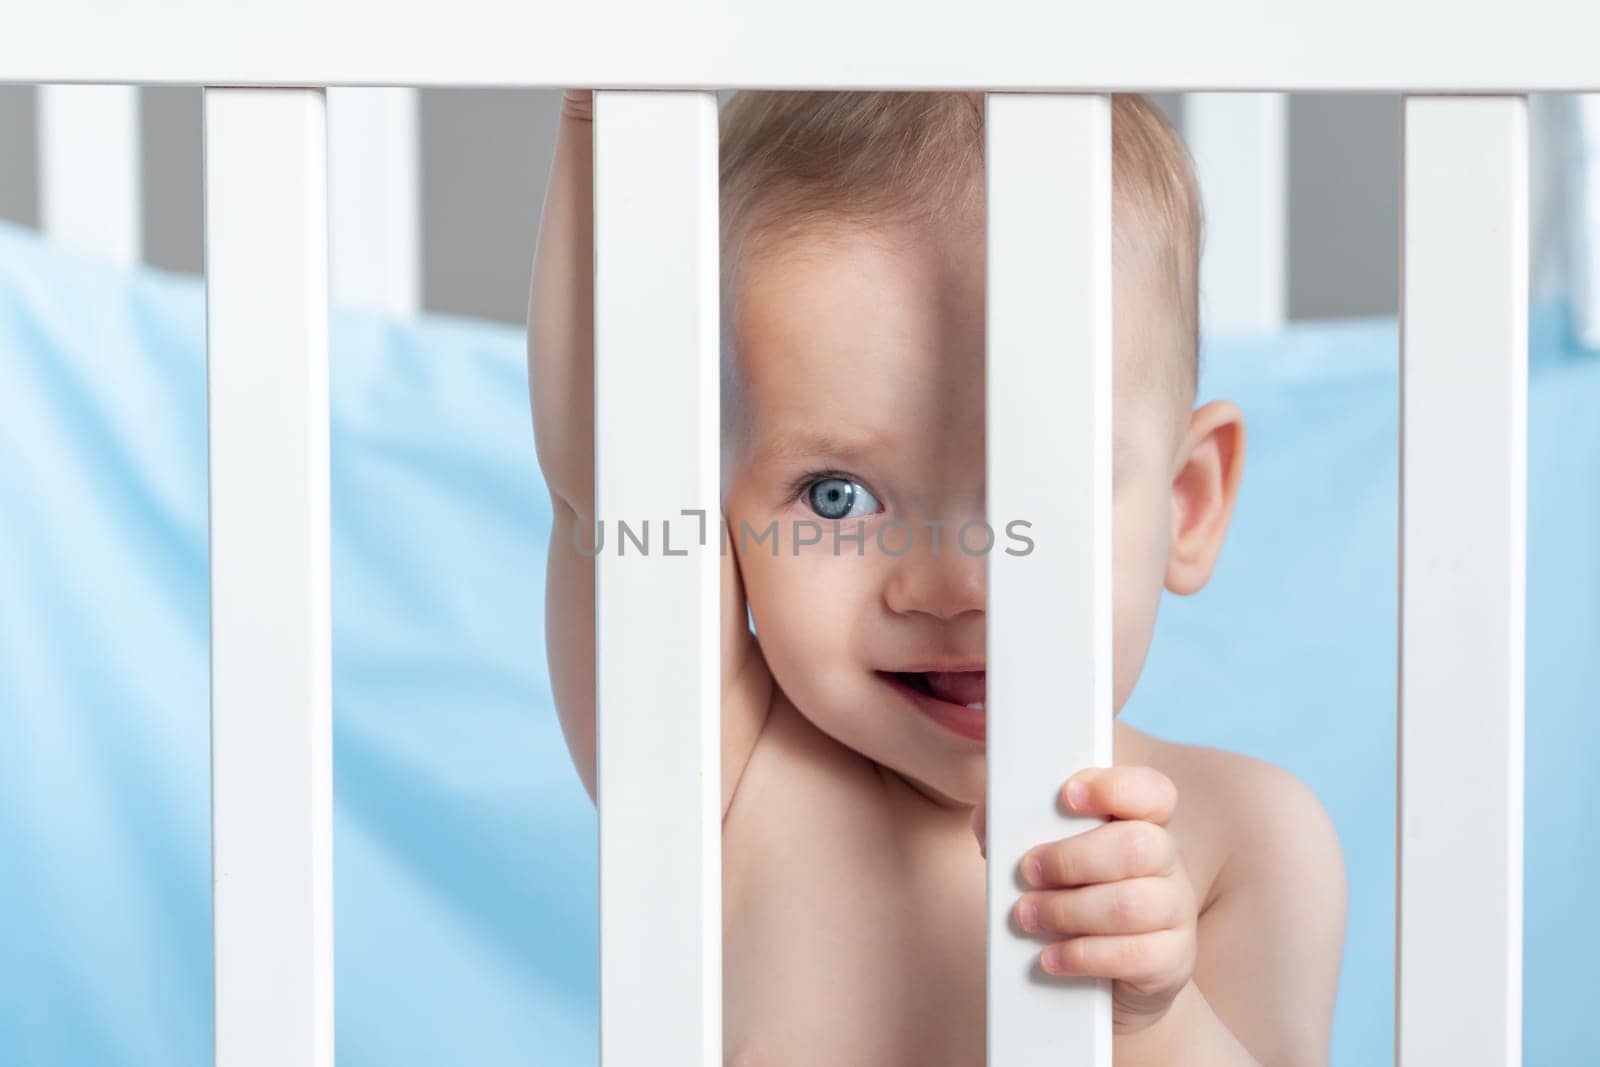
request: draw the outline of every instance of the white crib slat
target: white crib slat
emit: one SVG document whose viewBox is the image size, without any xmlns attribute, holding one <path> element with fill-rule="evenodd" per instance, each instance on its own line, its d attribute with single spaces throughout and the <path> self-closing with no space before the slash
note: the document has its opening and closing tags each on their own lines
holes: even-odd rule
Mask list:
<svg viewBox="0 0 1600 1067">
<path fill-rule="evenodd" d="M 999 532 L 1012 520 L 1030 521 L 1033 552 L 1015 557 L 997 549 L 989 558 L 988 661 L 988 1062 L 1013 1067 L 1053 1064 L 1111 1067 L 1111 1015 L 1107 983 L 1049 976 L 1036 963 L 1045 941 L 1019 933 L 1010 916 L 1024 885 L 1016 869 L 1027 848 L 1096 826 L 1097 820 L 1063 817 L 1056 799 L 1066 778 L 1081 767 L 1111 763 L 1110 585 L 1111 277 L 1111 107 L 1107 96 L 989 94 L 987 110 L 987 505 L 989 521 Z"/>
<path fill-rule="evenodd" d="M 719 630 L 718 160 L 716 96 L 701 92 L 599 92 L 595 102 L 595 500 L 608 542 L 596 561 L 596 674 L 601 938 L 601 1054 L 605 1066 L 721 1064 L 721 842 Z M 618 535 L 620 520 L 636 535 L 649 523 L 648 556 Z M 705 521 L 684 514 L 683 509 L 702 509 Z M 670 554 L 663 523 L 670 519 Z"/>
<path fill-rule="evenodd" d="M 1407 97 L 1404 106 L 1400 731 L 1397 1056 L 1404 1066 L 1503 1067 L 1521 1062 L 1525 522 L 1528 269 L 1528 155 L 1526 101 L 1524 97 Z"/>
<path fill-rule="evenodd" d="M 141 251 L 139 104 L 138 91 L 134 86 L 44 85 L 38 92 L 39 146 L 38 164 L 41 228 L 54 240 L 121 264 L 137 264 Z"/>
<path fill-rule="evenodd" d="M 377 310 L 403 316 L 414 314 L 420 306 L 420 190 L 417 92 L 411 89 L 346 88 L 328 90 L 330 231 L 332 298 L 335 303 Z"/>
<path fill-rule="evenodd" d="M 208 89 L 205 93 L 205 187 L 211 544 L 213 857 L 216 1063 L 222 1067 L 331 1067 L 333 1054 L 331 676 L 325 103 L 321 90 Z"/>
<path fill-rule="evenodd" d="M 1185 138 L 1194 158 L 1207 220 L 1200 276 L 1202 327 L 1230 332 L 1267 331 L 1279 328 L 1286 319 L 1287 187 L 1286 95 L 1279 93 L 1194 93 L 1184 95 Z"/>
</svg>

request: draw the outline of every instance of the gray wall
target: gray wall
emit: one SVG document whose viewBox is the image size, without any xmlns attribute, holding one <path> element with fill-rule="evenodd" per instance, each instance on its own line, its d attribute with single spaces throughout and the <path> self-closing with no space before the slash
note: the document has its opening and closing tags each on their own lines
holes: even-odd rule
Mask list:
<svg viewBox="0 0 1600 1067">
<path fill-rule="evenodd" d="M 424 305 L 431 310 L 523 322 L 536 225 L 550 160 L 559 94 L 551 91 L 494 90 L 425 90 L 421 95 Z M 1397 305 L 1400 107 L 1395 94 L 1296 94 L 1290 100 L 1290 204 L 1289 309 L 1294 318 L 1392 313 Z M 164 269 L 199 272 L 201 264 L 199 89 L 143 89 L 145 259 Z M 0 217 L 31 224 L 37 221 L 37 190 L 32 166 L 36 136 L 31 88 L 0 87 Z M 1173 114 L 1178 98 L 1163 94 L 1156 101 Z"/>
<path fill-rule="evenodd" d="M 1289 191 L 1291 238 L 1288 303 L 1290 317 L 1342 316 L 1396 311 L 1398 303 L 1399 263 L 1401 105 L 1396 94 L 1319 95 L 1298 93 L 1289 99 Z"/>
<path fill-rule="evenodd" d="M 31 89 L 0 86 L 0 218 L 32 225 L 37 221 L 37 183 L 34 165 L 34 150 L 37 136 L 34 107 L 34 95 Z"/>
<path fill-rule="evenodd" d="M 545 185 L 552 159 L 560 94 L 546 91 L 489 90 L 440 90 L 421 93 L 423 221 L 423 298 L 426 308 L 517 322 L 525 321 L 533 249 Z"/>
<path fill-rule="evenodd" d="M 152 265 L 170 270 L 200 273 L 202 263 L 202 163 L 200 135 L 202 114 L 200 90 L 180 88 L 148 88 L 141 90 L 142 157 L 141 184 L 144 259 Z"/>
</svg>

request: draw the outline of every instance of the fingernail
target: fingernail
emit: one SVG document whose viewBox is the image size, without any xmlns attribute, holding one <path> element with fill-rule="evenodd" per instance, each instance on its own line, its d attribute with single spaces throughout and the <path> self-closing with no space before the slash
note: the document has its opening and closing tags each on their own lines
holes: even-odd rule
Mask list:
<svg viewBox="0 0 1600 1067">
<path fill-rule="evenodd" d="M 1033 886 L 1043 886 L 1042 864 L 1040 859 L 1035 855 L 1026 859 L 1024 870 L 1026 880 Z"/>
<path fill-rule="evenodd" d="M 1080 780 L 1074 779 L 1067 784 L 1067 798 L 1069 807 L 1080 809 L 1086 805 L 1088 798 L 1088 787 L 1086 783 Z"/>
<path fill-rule="evenodd" d="M 1062 969 L 1060 947 L 1052 945 L 1044 950 L 1041 955 L 1041 963 L 1045 970 L 1051 973 L 1061 973 Z"/>
<path fill-rule="evenodd" d="M 1039 917 L 1037 907 L 1031 903 L 1023 903 L 1019 908 L 1018 916 L 1020 924 L 1025 931 L 1036 932 L 1039 928 Z"/>
</svg>

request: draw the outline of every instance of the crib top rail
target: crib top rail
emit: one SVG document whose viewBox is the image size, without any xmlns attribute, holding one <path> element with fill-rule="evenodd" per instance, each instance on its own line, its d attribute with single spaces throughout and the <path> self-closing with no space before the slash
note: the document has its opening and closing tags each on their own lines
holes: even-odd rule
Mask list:
<svg viewBox="0 0 1600 1067">
<path fill-rule="evenodd" d="M 1263 0 L 1143 0 L 1139 4 L 1064 3 L 1059 0 L 894 0 L 814 0 L 799 16 L 789 7 L 724 0 L 596 0 L 579 4 L 404 0 L 49 0 L 14 14 L 0 40 L 0 82 L 92 82 L 217 85 L 367 85 L 655 88 L 982 88 L 1038 91 L 1195 90 L 1473 92 L 1600 91 L 1593 41 L 1600 39 L 1600 5 L 1563 0 L 1360 0 L 1310 4 Z"/>
</svg>

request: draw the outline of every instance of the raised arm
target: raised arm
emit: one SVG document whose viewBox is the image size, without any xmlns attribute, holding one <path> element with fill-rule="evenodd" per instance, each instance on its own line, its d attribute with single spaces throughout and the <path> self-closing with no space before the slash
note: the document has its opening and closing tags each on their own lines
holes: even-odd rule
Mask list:
<svg viewBox="0 0 1600 1067">
<path fill-rule="evenodd" d="M 591 798 L 596 796 L 594 696 L 594 563 L 581 549 L 593 546 L 593 236 L 592 93 L 568 89 L 563 101 L 555 154 L 542 211 L 533 266 L 529 308 L 528 352 L 531 398 L 537 455 L 551 496 L 554 520 L 549 548 L 545 609 L 545 630 L 549 671 L 562 729 L 576 769 Z"/>
<path fill-rule="evenodd" d="M 562 729 L 577 772 L 592 800 L 596 798 L 594 609 L 593 234 L 592 92 L 569 89 L 564 97 L 554 160 L 540 222 L 530 293 L 528 346 L 531 396 L 537 453 L 551 495 L 554 520 L 548 558 L 545 615 L 549 671 Z M 765 723 L 775 688 L 747 624 L 745 601 L 734 553 L 728 552 L 722 560 L 722 811 L 725 818 L 746 764 Z"/>
</svg>

